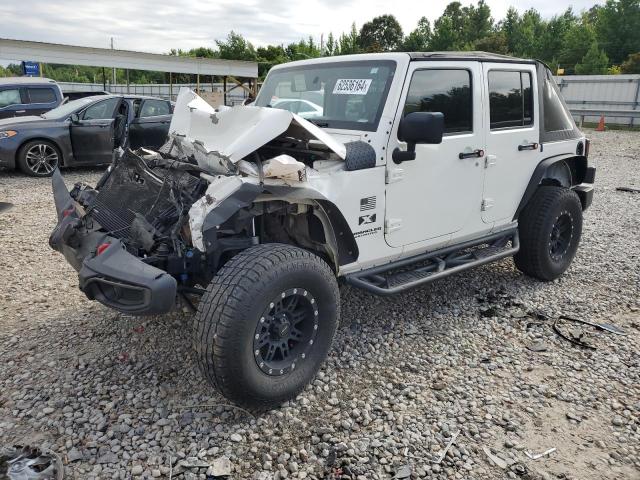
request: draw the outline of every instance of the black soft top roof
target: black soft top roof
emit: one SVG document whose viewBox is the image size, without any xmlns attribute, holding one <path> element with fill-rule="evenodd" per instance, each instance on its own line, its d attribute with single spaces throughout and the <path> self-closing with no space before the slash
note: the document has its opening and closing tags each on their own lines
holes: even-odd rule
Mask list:
<svg viewBox="0 0 640 480">
<path fill-rule="evenodd" d="M 442 52 L 407 52 L 412 61 L 433 60 L 455 60 L 478 61 L 502 63 L 522 63 L 533 64 L 537 62 L 532 59 L 527 59 L 519 58 L 498 54 L 479 51 L 446 51 Z"/>
</svg>

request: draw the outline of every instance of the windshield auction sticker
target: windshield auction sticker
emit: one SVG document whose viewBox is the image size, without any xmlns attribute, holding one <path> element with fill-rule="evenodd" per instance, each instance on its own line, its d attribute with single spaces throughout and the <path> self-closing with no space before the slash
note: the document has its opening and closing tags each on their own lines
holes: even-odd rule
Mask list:
<svg viewBox="0 0 640 480">
<path fill-rule="evenodd" d="M 340 95 L 366 95 L 372 82 L 372 79 L 337 79 L 333 92 L 333 94 Z"/>
</svg>

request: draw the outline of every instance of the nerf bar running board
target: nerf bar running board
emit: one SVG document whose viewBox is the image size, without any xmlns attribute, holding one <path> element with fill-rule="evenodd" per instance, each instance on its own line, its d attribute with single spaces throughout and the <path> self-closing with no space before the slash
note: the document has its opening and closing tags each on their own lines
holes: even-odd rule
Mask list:
<svg viewBox="0 0 640 480">
<path fill-rule="evenodd" d="M 403 292 L 416 287 L 473 267 L 479 266 L 515 255 L 519 250 L 520 245 L 517 228 L 492 234 L 485 237 L 404 259 L 351 274 L 345 276 L 345 281 L 349 284 L 378 295 L 387 296 Z M 395 273 L 388 272 L 413 265 L 415 268 Z M 479 247 L 472 250 L 468 250 L 475 247 Z M 507 245 L 510 240 L 511 246 Z"/>
</svg>

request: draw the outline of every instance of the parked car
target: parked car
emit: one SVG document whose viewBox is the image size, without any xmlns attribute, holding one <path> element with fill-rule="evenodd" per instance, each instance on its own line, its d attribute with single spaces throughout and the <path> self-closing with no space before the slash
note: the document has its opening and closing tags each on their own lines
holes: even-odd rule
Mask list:
<svg viewBox="0 0 640 480">
<path fill-rule="evenodd" d="M 121 146 L 158 148 L 166 141 L 173 108 L 171 102 L 160 98 L 126 95 L 97 95 L 69 102 L 41 115 L 0 120 L 0 167 L 13 169 L 17 166 L 25 173 L 34 176 L 50 176 L 57 166 L 99 165 L 111 163 L 114 148 Z"/>
<path fill-rule="evenodd" d="M 278 99 L 271 104 L 272 108 L 277 108 L 289 111 L 297 114 L 306 119 L 320 117 L 323 115 L 323 107 L 305 99 L 288 99 Z"/>
<path fill-rule="evenodd" d="M 5 78 L 0 78 L 0 119 L 41 114 L 57 107 L 63 102 L 64 98 L 60 88 L 54 80 L 36 77 L 9 77 Z"/>
<path fill-rule="evenodd" d="M 78 272 L 80 289 L 91 299 L 131 315 L 167 313 L 189 293 L 201 296 L 192 327 L 194 356 L 206 380 L 235 402 L 253 408 L 269 408 L 296 397 L 314 376 L 330 349 L 340 315 L 339 281 L 378 295 L 393 295 L 462 271 L 513 256 L 516 269 L 541 281 L 555 281 L 570 267 L 580 244 L 583 213 L 592 203 L 596 167 L 589 157 L 589 142 L 576 126 L 548 67 L 538 61 L 477 52 L 381 53 L 316 59 L 275 66 L 269 73 L 253 105 L 215 110 L 190 91 L 180 92 L 170 130 L 171 147 L 157 153 L 129 151 L 117 159 L 94 188 L 79 183 L 69 192 L 57 170 L 52 180 L 59 223 L 48 240 Z M 296 92 L 323 90 L 323 116 L 308 121 L 288 111 L 270 107 L 275 94 L 294 85 Z M 482 273 L 500 275 L 501 268 Z"/>
</svg>

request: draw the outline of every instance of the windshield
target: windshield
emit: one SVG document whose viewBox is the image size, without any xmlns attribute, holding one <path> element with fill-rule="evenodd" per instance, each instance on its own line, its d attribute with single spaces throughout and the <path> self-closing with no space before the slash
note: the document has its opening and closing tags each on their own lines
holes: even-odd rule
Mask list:
<svg viewBox="0 0 640 480">
<path fill-rule="evenodd" d="M 396 62 L 388 61 L 364 61 L 342 62 L 308 65 L 274 70 L 267 77 L 255 102 L 255 106 L 279 108 L 296 113 L 321 127 L 344 129 L 375 131 L 383 111 L 387 95 L 395 72 Z"/>
<path fill-rule="evenodd" d="M 41 116 L 46 119 L 55 119 L 67 117 L 76 111 L 89 104 L 95 101 L 95 98 L 90 97 L 86 97 L 81 99 L 75 100 L 62 105 L 43 114 Z"/>
</svg>

